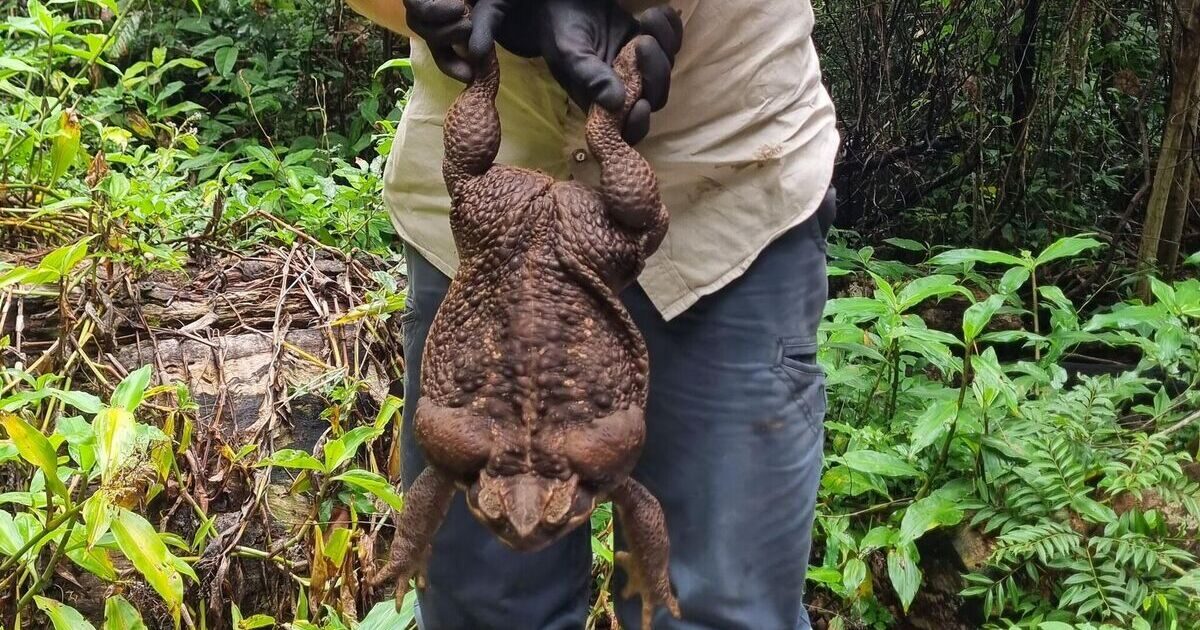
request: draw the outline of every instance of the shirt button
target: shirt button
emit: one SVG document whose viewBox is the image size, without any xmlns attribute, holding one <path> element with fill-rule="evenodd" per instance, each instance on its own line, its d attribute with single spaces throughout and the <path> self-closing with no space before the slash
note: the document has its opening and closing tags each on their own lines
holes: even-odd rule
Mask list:
<svg viewBox="0 0 1200 630">
<path fill-rule="evenodd" d="M 582 163 L 586 161 L 588 157 L 588 155 L 586 151 L 582 149 L 577 149 L 573 152 L 572 156 L 575 162 Z"/>
</svg>

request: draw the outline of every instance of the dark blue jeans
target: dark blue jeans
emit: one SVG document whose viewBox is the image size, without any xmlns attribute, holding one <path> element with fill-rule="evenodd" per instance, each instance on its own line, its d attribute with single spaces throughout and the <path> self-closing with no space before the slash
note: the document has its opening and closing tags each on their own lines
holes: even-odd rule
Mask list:
<svg viewBox="0 0 1200 630">
<path fill-rule="evenodd" d="M 651 362 L 646 446 L 634 475 L 662 502 L 671 541 L 670 571 L 684 617 L 677 621 L 659 609 L 655 629 L 786 630 L 810 628 L 803 598 L 817 490 L 822 466 L 823 422 L 826 406 L 824 376 L 815 359 L 817 329 L 827 297 L 825 242 L 833 212 L 832 193 L 816 216 L 773 241 L 740 278 L 673 319 L 665 322 L 639 287 L 633 285 L 621 297 L 647 340 Z M 509 550 L 470 515 L 459 493 L 435 539 L 427 573 L 428 586 L 419 597 L 419 621 L 423 630 L 578 630 L 584 627 L 591 580 L 590 534 L 584 526 L 544 551 L 529 555 Z M 410 430 L 419 390 L 419 362 L 430 323 L 450 280 L 410 249 L 408 308 L 404 314 L 404 354 L 407 359 L 403 479 L 410 484 L 426 464 Z M 612 586 L 622 628 L 640 627 L 639 602 L 619 598 L 623 577 L 619 570 Z"/>
</svg>

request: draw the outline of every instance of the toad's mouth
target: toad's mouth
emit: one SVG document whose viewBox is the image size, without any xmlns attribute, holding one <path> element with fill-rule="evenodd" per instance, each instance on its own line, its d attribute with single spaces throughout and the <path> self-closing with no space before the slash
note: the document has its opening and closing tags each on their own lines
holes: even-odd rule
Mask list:
<svg viewBox="0 0 1200 630">
<path fill-rule="evenodd" d="M 485 471 L 467 488 L 466 499 L 468 507 L 474 516 L 485 525 L 508 546 L 516 550 L 530 552 L 545 548 L 588 520 L 595 506 L 596 497 L 594 493 L 579 484 L 577 475 L 572 475 L 565 479 L 544 476 L 531 472 L 508 475 L 494 475 Z"/>
</svg>

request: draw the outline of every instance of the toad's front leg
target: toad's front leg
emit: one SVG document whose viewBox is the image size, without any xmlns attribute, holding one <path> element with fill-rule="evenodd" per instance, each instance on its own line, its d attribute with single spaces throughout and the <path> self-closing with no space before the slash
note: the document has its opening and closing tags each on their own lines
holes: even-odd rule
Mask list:
<svg viewBox="0 0 1200 630">
<path fill-rule="evenodd" d="M 397 518 L 395 535 L 391 549 L 391 559 L 383 568 L 369 577 L 368 582 L 373 588 L 391 579 L 396 579 L 396 604 L 398 610 L 408 587 L 409 580 L 421 569 L 428 553 L 433 536 L 444 519 L 455 491 L 455 485 L 451 479 L 432 466 L 423 471 L 405 494 L 405 506 Z"/>
<path fill-rule="evenodd" d="M 677 599 L 672 591 L 668 569 L 670 544 L 667 534 L 664 515 L 660 504 L 644 486 L 630 478 L 612 492 L 611 497 L 616 508 L 630 552 L 619 552 L 617 559 L 627 573 L 627 585 L 622 595 L 626 597 L 639 594 L 642 601 L 642 629 L 650 629 L 655 606 L 664 605 L 673 617 L 679 618 L 681 614 Z"/>
</svg>

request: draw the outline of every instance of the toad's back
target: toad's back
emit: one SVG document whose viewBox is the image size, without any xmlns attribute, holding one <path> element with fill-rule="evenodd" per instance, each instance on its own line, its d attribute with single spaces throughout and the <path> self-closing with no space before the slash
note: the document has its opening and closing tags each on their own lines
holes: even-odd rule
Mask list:
<svg viewBox="0 0 1200 630">
<path fill-rule="evenodd" d="M 440 406 L 465 409 L 487 418 L 504 432 L 536 433 L 542 426 L 586 422 L 644 402 L 647 365 L 641 339 L 616 299 L 615 290 L 635 274 L 639 265 L 638 243 L 608 219 L 598 193 L 573 183 L 556 183 L 544 175 L 498 165 L 465 189 L 451 217 L 463 263 L 432 325 L 423 366 L 423 394 Z M 519 449 L 533 443 L 532 439 L 504 440 Z"/>
</svg>

